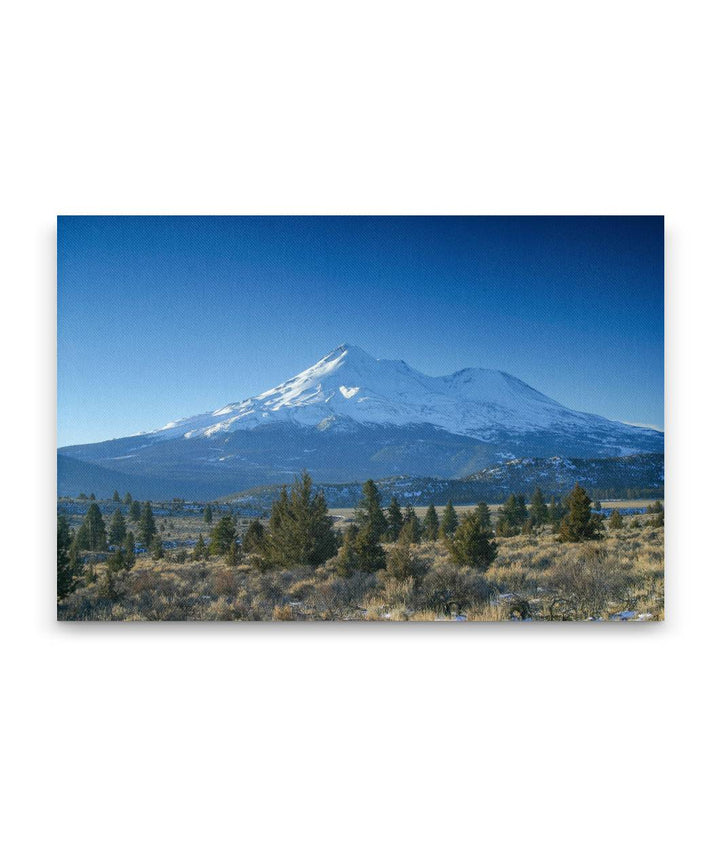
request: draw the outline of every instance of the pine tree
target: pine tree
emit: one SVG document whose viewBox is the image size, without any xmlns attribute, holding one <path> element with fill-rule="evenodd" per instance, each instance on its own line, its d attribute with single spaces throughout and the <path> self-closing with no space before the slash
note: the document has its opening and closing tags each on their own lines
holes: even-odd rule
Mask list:
<svg viewBox="0 0 720 856">
<path fill-rule="evenodd" d="M 136 561 L 135 552 L 135 540 L 133 532 L 127 531 L 123 544 L 124 562 L 124 569 L 128 571 L 133 567 Z"/>
<path fill-rule="evenodd" d="M 237 540 L 233 540 L 227 553 L 226 558 L 227 565 L 231 567 L 236 567 L 240 563 L 241 555 L 241 550 Z"/>
<path fill-rule="evenodd" d="M 403 526 L 401 532 L 401 537 L 405 537 L 410 543 L 417 543 L 421 540 L 422 530 L 421 525 L 414 508 L 409 504 L 405 510 L 403 517 Z"/>
<path fill-rule="evenodd" d="M 386 514 L 387 524 L 386 537 L 389 542 L 394 542 L 398 540 L 403 523 L 403 516 L 397 498 L 393 495 Z"/>
<path fill-rule="evenodd" d="M 122 500 L 123 504 L 129 507 L 132 503 L 132 497 L 130 493 L 128 492 L 127 491 Z"/>
<path fill-rule="evenodd" d="M 103 576 L 101 579 L 98 591 L 100 597 L 114 602 L 118 599 L 118 595 L 116 587 L 114 574 L 110 566 L 106 566 Z"/>
<path fill-rule="evenodd" d="M 140 542 L 147 550 L 150 546 L 151 541 L 157 530 L 152 509 L 150 502 L 145 502 L 140 515 L 138 529 L 138 536 Z"/>
<path fill-rule="evenodd" d="M 265 530 L 259 519 L 253 519 L 249 525 L 244 535 L 242 543 L 243 552 L 247 554 L 262 554 L 265 544 Z"/>
<path fill-rule="evenodd" d="M 485 571 L 496 557 L 497 553 L 497 546 L 495 542 L 490 540 L 488 529 L 484 525 L 476 512 L 471 512 L 465 516 L 457 528 L 452 539 L 449 543 L 450 554 L 455 563 L 462 566 L 468 566 L 481 571 Z"/>
<path fill-rule="evenodd" d="M 205 544 L 204 540 L 201 533 L 193 549 L 192 558 L 197 561 L 207 558 L 207 548 Z"/>
<path fill-rule="evenodd" d="M 211 506 L 209 504 L 204 507 L 203 520 L 205 524 L 211 524 L 213 519 L 213 515 Z"/>
<path fill-rule="evenodd" d="M 211 533 L 210 544 L 210 554 L 220 556 L 228 556 L 232 546 L 236 541 L 237 533 L 232 515 L 227 515 L 222 517 L 213 529 Z"/>
<path fill-rule="evenodd" d="M 355 512 L 355 521 L 360 529 L 370 526 L 377 538 L 383 537 L 387 529 L 388 523 L 381 509 L 381 496 L 373 480 L 369 479 L 363 484 L 362 495 Z"/>
<path fill-rule="evenodd" d="M 360 569 L 360 564 L 359 559 L 355 545 L 359 529 L 355 524 L 350 524 L 345 531 L 340 549 L 337 558 L 337 572 L 339 576 L 346 577 L 351 576 L 355 571 Z"/>
<path fill-rule="evenodd" d="M 537 487 L 532 495 L 529 516 L 529 520 L 530 524 L 533 529 L 538 529 L 548 522 L 549 516 L 548 508 L 545 502 L 545 498 L 540 488 L 541 487 Z"/>
<path fill-rule="evenodd" d="M 112 500 L 113 502 L 120 503 L 120 498 L 119 494 L 117 490 L 115 490 L 113 494 Z"/>
<path fill-rule="evenodd" d="M 161 537 L 157 533 L 150 538 L 149 549 L 151 557 L 155 560 L 163 558 L 165 554 Z"/>
<path fill-rule="evenodd" d="M 133 500 L 130 504 L 129 511 L 128 515 L 131 520 L 135 522 L 139 522 L 142 516 L 142 507 L 139 501 Z"/>
<path fill-rule="evenodd" d="M 295 565 L 309 565 L 316 567 L 337 553 L 337 542 L 333 529 L 333 520 L 329 515 L 323 492 L 313 490 L 311 477 L 304 471 L 291 488 L 290 495 L 284 487 L 278 499 L 273 504 L 265 540 L 265 553 L 269 562 L 284 567 Z"/>
<path fill-rule="evenodd" d="M 610 530 L 618 530 L 624 528 L 624 523 L 623 518 L 618 509 L 614 509 L 610 515 L 608 525 Z"/>
<path fill-rule="evenodd" d="M 491 521 L 490 510 L 486 502 L 481 501 L 478 504 L 475 511 L 478 521 L 483 530 L 489 533 L 492 533 L 492 525 Z"/>
<path fill-rule="evenodd" d="M 516 500 L 515 525 L 521 529 L 527 521 L 529 516 L 524 494 L 518 494 Z"/>
<path fill-rule="evenodd" d="M 385 568 L 386 562 L 385 553 L 381 545 L 379 538 L 376 534 L 371 525 L 367 524 L 360 529 L 354 542 L 354 547 L 357 555 L 358 569 L 364 572 L 373 573 L 381 570 Z"/>
<path fill-rule="evenodd" d="M 518 518 L 518 498 L 512 493 L 501 507 L 498 514 L 498 520 L 496 528 L 497 535 L 503 537 L 511 537 L 518 534 L 520 528 Z"/>
<path fill-rule="evenodd" d="M 114 512 L 111 518 L 108 535 L 108 543 L 114 545 L 121 545 L 125 539 L 126 533 L 126 527 L 124 518 L 119 508 L 114 511 Z"/>
<path fill-rule="evenodd" d="M 71 550 L 72 540 L 71 533 L 66 518 L 58 513 L 57 520 L 57 600 L 60 601 L 73 591 L 75 584 L 75 575 L 81 570 L 77 555 Z"/>
<path fill-rule="evenodd" d="M 457 528 L 458 524 L 458 517 L 451 500 L 449 500 L 444 510 L 440 524 L 440 534 L 445 537 L 451 537 Z"/>
<path fill-rule="evenodd" d="M 567 498 L 568 512 L 563 519 L 560 525 L 559 535 L 561 542 L 572 542 L 599 538 L 603 527 L 601 518 L 591 512 L 591 499 L 585 490 L 577 483 Z"/>
<path fill-rule="evenodd" d="M 81 549 L 92 550 L 105 550 L 107 545 L 105 524 L 100 509 L 96 503 L 92 503 L 89 507 L 79 531 L 78 532 L 78 545 Z"/>
<path fill-rule="evenodd" d="M 96 500 L 96 497 L 94 493 L 90 493 L 89 499 L 93 502 Z"/>
<path fill-rule="evenodd" d="M 423 526 L 423 537 L 428 541 L 433 541 L 437 540 L 439 532 L 439 519 L 434 505 L 431 503 L 428 507 L 425 516 Z"/>
</svg>

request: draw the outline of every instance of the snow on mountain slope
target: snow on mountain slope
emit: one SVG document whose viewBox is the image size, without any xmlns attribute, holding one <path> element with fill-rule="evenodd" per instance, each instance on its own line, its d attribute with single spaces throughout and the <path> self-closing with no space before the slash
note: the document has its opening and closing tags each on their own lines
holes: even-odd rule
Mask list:
<svg viewBox="0 0 720 856">
<path fill-rule="evenodd" d="M 518 379 L 501 371 L 481 369 L 464 369 L 448 376 L 431 377 L 414 370 L 402 361 L 375 359 L 355 345 L 341 345 L 309 368 L 281 384 L 259 395 L 211 412 L 176 421 L 144 436 L 156 439 L 211 437 L 268 424 L 287 422 L 307 426 L 338 429 L 349 420 L 361 424 L 402 426 L 428 424 L 458 435 L 491 441 L 501 433 L 577 431 L 604 434 L 616 428 L 627 432 L 627 426 L 600 417 L 573 411 L 543 395 Z"/>
</svg>

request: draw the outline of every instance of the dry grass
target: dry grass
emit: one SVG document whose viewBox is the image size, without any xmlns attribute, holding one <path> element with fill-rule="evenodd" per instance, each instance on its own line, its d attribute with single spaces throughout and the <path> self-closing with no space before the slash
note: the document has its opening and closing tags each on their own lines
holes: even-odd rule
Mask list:
<svg viewBox="0 0 720 856">
<path fill-rule="evenodd" d="M 664 564 L 663 529 L 629 528 L 606 533 L 600 542 L 561 545 L 550 532 L 498 540 L 498 557 L 485 575 L 453 565 L 443 542 L 425 543 L 412 547 L 413 575 L 401 580 L 385 574 L 355 574 L 345 579 L 336 575 L 332 561 L 317 569 L 306 567 L 261 571 L 246 562 L 230 569 L 222 559 L 176 563 L 171 552 L 159 562 L 141 556 L 132 570 L 114 577 L 115 599 L 109 600 L 103 585 L 105 565 L 96 565 L 97 579 L 83 582 L 57 609 L 61 620 L 195 620 L 329 620 L 432 621 L 465 618 L 470 621 L 543 620 L 663 620 L 664 612 L 663 590 Z"/>
</svg>

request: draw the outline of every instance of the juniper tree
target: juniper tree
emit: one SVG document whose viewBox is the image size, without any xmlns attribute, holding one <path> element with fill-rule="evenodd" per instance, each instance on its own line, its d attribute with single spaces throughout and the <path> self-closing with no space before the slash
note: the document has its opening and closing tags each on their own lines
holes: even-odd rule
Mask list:
<svg viewBox="0 0 720 856">
<path fill-rule="evenodd" d="M 73 591 L 75 584 L 74 579 L 80 568 L 80 564 L 76 552 L 71 551 L 72 537 L 66 518 L 59 514 L 57 518 L 57 600 L 60 601 Z"/>
<path fill-rule="evenodd" d="M 123 544 L 124 560 L 124 569 L 128 571 L 134 566 L 136 560 L 135 553 L 135 538 L 132 531 L 127 531 Z"/>
<path fill-rule="evenodd" d="M 345 531 L 340 549 L 337 558 L 337 572 L 339 576 L 347 577 L 360 568 L 360 563 L 355 544 L 359 531 L 358 527 L 354 524 L 350 524 Z"/>
<path fill-rule="evenodd" d="M 239 564 L 241 556 L 241 550 L 237 540 L 233 540 L 227 553 L 226 558 L 227 566 L 234 567 Z"/>
<path fill-rule="evenodd" d="M 226 515 L 221 518 L 213 529 L 211 533 L 209 550 L 212 555 L 223 556 L 227 556 L 230 551 L 233 544 L 236 543 L 237 533 L 232 515 Z"/>
<path fill-rule="evenodd" d="M 113 494 L 112 501 L 118 503 L 120 503 L 120 498 L 119 494 L 117 490 L 115 490 Z"/>
<path fill-rule="evenodd" d="M 609 529 L 614 530 L 618 530 L 624 528 L 624 522 L 622 516 L 618 510 L 619 509 L 614 509 L 610 515 L 608 523 Z"/>
<path fill-rule="evenodd" d="M 465 516 L 457 528 L 452 539 L 449 543 L 450 554 L 455 563 L 462 566 L 468 566 L 481 571 L 485 571 L 496 557 L 497 553 L 497 546 L 495 542 L 490 540 L 489 533 L 487 529 L 476 512 L 471 512 Z"/>
<path fill-rule="evenodd" d="M 124 505 L 129 506 L 132 504 L 132 497 L 129 491 L 124 496 L 122 501 Z"/>
<path fill-rule="evenodd" d="M 373 480 L 369 479 L 363 484 L 362 495 L 355 512 L 355 521 L 360 529 L 369 526 L 377 538 L 383 537 L 387 529 L 388 523 L 381 509 L 381 495 Z"/>
<path fill-rule="evenodd" d="M 253 519 L 247 528 L 242 541 L 243 550 L 246 554 L 257 553 L 262 553 L 265 545 L 265 531 L 261 522 L 257 519 Z"/>
<path fill-rule="evenodd" d="M 135 522 L 140 521 L 142 514 L 142 507 L 139 501 L 133 499 L 130 504 L 129 509 L 128 515 L 130 519 Z"/>
<path fill-rule="evenodd" d="M 337 553 L 337 542 L 333 529 L 333 520 L 329 515 L 323 492 L 313 490 L 311 476 L 305 471 L 294 483 L 289 494 L 284 487 L 279 498 L 273 503 L 266 538 L 266 556 L 270 561 L 283 567 L 288 567 L 295 564 L 318 566 Z"/>
<path fill-rule="evenodd" d="M 443 512 L 440 524 L 440 534 L 445 537 L 451 537 L 457 528 L 458 524 L 458 517 L 451 500 L 449 500 Z"/>
<path fill-rule="evenodd" d="M 121 545 L 125 539 L 126 533 L 126 527 L 124 518 L 119 508 L 114 511 L 114 512 L 111 518 L 108 535 L 108 543 L 114 545 Z"/>
<path fill-rule="evenodd" d="M 151 541 L 157 530 L 152 509 L 150 502 L 145 502 L 143 506 L 139 519 L 138 532 L 138 537 L 141 544 L 147 549 L 149 548 Z"/>
<path fill-rule="evenodd" d="M 357 556 L 358 569 L 365 572 L 372 573 L 379 571 L 385 568 L 386 562 L 385 553 L 381 545 L 379 538 L 370 525 L 366 525 L 359 530 L 354 542 L 354 546 Z"/>
<path fill-rule="evenodd" d="M 403 523 L 403 516 L 397 498 L 393 496 L 386 513 L 387 524 L 386 537 L 388 541 L 393 542 L 398 539 Z"/>
<path fill-rule="evenodd" d="M 91 550 L 104 550 L 107 545 L 105 524 L 99 508 L 96 503 L 92 503 L 87 510 L 85 517 L 77 534 L 77 545 L 80 549 Z"/>
<path fill-rule="evenodd" d="M 539 486 L 537 487 L 532 495 L 529 513 L 529 521 L 532 527 L 536 529 L 541 527 L 549 520 L 549 513 L 544 496 Z"/>
<path fill-rule="evenodd" d="M 436 541 L 439 533 L 439 519 L 434 505 L 432 503 L 428 506 L 423 523 L 423 536 L 425 540 L 432 541 Z"/>
<path fill-rule="evenodd" d="M 490 510 L 486 502 L 481 501 L 477 505 L 475 512 L 479 523 L 484 530 L 490 533 L 492 532 L 492 525 L 491 521 Z"/>
<path fill-rule="evenodd" d="M 206 546 L 203 538 L 201 533 L 193 549 L 192 558 L 197 561 L 201 560 L 207 557 L 208 550 Z"/>
<path fill-rule="evenodd" d="M 414 508 L 409 504 L 405 510 L 403 517 L 403 525 L 400 536 L 404 536 L 411 543 L 418 543 L 421 537 L 422 531 L 421 525 Z"/>
<path fill-rule="evenodd" d="M 498 520 L 496 528 L 497 535 L 503 537 L 510 537 L 516 535 L 520 531 L 519 518 L 519 511 L 518 500 L 515 494 L 511 494 L 501 507 L 498 514 Z"/>
<path fill-rule="evenodd" d="M 154 534 L 149 543 L 149 549 L 151 557 L 155 560 L 163 558 L 165 554 L 161 537 L 158 534 Z"/>
<path fill-rule="evenodd" d="M 211 506 L 209 504 L 205 506 L 203 514 L 203 521 L 207 524 L 211 524 L 213 519 L 213 514 Z"/>
<path fill-rule="evenodd" d="M 601 517 L 591 512 L 592 501 L 586 491 L 576 483 L 574 488 L 567 497 L 568 512 L 561 522 L 559 532 L 560 542 L 573 542 L 599 538 L 603 527 Z"/>
</svg>

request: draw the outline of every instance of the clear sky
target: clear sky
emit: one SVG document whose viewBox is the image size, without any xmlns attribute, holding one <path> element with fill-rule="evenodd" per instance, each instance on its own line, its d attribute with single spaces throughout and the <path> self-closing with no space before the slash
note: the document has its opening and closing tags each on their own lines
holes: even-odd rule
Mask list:
<svg viewBox="0 0 720 856">
<path fill-rule="evenodd" d="M 567 406 L 628 422 L 663 428 L 663 219 L 657 217 L 62 217 L 58 218 L 58 445 L 92 442 L 156 428 L 176 418 L 207 411 L 264 391 L 307 367 L 341 343 L 357 344 L 375 357 L 401 359 L 425 373 L 437 375 L 472 366 L 503 369 Z"/>
</svg>

